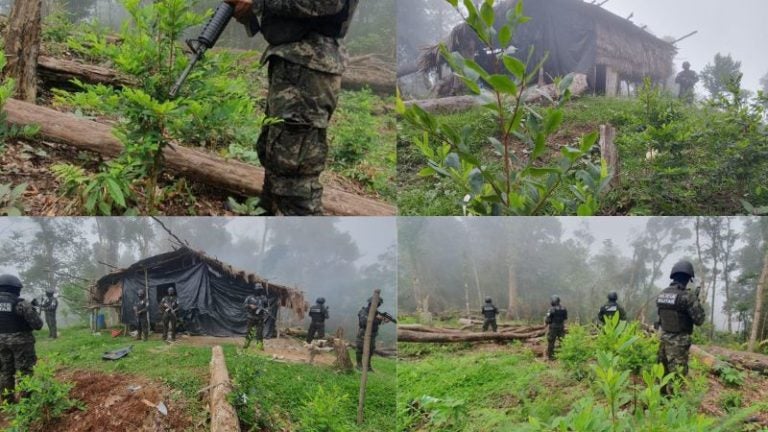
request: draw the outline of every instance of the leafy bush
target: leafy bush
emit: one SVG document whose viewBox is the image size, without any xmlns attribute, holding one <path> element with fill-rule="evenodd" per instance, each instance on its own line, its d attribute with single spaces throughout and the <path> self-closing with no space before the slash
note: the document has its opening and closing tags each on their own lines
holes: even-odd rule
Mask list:
<svg viewBox="0 0 768 432">
<path fill-rule="evenodd" d="M 0 184 L 0 216 L 21 216 L 24 211 L 22 200 L 23 195 L 28 186 L 25 182 L 14 186 L 10 184 Z"/>
<path fill-rule="evenodd" d="M 301 430 L 305 432 L 344 432 L 351 431 L 355 429 L 348 418 L 344 417 L 339 414 L 343 405 L 348 401 L 349 395 L 342 393 L 339 388 L 332 387 L 329 391 L 320 386 L 315 393 L 305 401 L 298 411 L 298 417 Z"/>
<path fill-rule="evenodd" d="M 588 331 L 588 327 L 576 324 L 573 324 L 568 326 L 568 332 L 561 342 L 557 357 L 574 376 L 576 379 L 582 379 L 587 376 L 589 369 L 588 362 L 594 358 L 595 346 L 595 341 Z"/>
<path fill-rule="evenodd" d="M 657 360 L 658 342 L 655 338 L 646 337 L 639 328 L 639 322 L 620 321 L 618 313 L 606 320 L 596 340 L 597 349 L 618 355 L 620 366 L 630 370 L 634 373 L 639 373 L 646 365 L 655 364 Z"/>
<path fill-rule="evenodd" d="M 727 386 L 734 387 L 739 387 L 743 386 L 745 377 L 743 372 L 731 367 L 726 364 L 721 364 L 716 367 L 715 371 L 721 379 Z"/>
<path fill-rule="evenodd" d="M 72 408 L 83 409 L 81 403 L 69 398 L 69 392 L 74 385 L 67 383 L 62 383 L 55 380 L 53 366 L 45 362 L 38 362 L 33 375 L 18 375 L 16 391 L 24 395 L 18 403 L 3 402 L 0 409 L 10 420 L 9 432 L 40 432 L 48 430 L 51 422 Z"/>
</svg>

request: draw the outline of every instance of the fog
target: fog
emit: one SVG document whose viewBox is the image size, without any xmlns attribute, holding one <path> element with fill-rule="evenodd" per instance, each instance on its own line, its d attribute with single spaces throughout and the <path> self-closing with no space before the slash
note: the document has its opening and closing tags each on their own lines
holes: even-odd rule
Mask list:
<svg viewBox="0 0 768 432">
<path fill-rule="evenodd" d="M 399 223 L 399 296 L 401 312 L 414 312 L 419 306 L 435 313 L 448 311 L 477 314 L 485 296 L 491 296 L 497 306 L 511 318 L 539 322 L 548 308 L 550 295 L 559 294 L 574 320 L 585 322 L 593 321 L 600 305 L 604 303 L 608 292 L 617 291 L 631 318 L 652 322 L 656 319 L 654 299 L 657 293 L 669 285 L 669 269 L 679 259 L 690 259 L 694 264 L 697 277 L 690 287 L 701 286 L 708 318 L 711 314 L 712 280 L 715 280 L 715 326 L 719 329 L 728 329 L 726 313 L 731 312 L 731 331 L 742 331 L 753 304 L 757 277 L 761 268 L 763 234 L 768 221 L 755 218 L 606 217 L 602 218 L 575 218 L 536 217 L 532 218 L 400 218 Z M 714 279 L 714 258 L 717 258 L 717 280 Z M 731 300 L 726 308 L 726 284 Z M 725 259 L 728 263 L 727 278 L 723 271 Z M 697 222 L 699 243 L 697 248 Z"/>
<path fill-rule="evenodd" d="M 312 304 L 317 297 L 324 296 L 330 309 L 329 332 L 343 326 L 347 339 L 353 338 L 357 330 L 357 313 L 376 288 L 380 288 L 385 302 L 381 309 L 396 315 L 396 231 L 394 218 L 239 218 L 160 218 L 172 232 L 190 246 L 237 268 L 256 273 L 272 282 L 296 287 L 305 293 L 305 298 Z M 148 218 L 4 218 L 0 220 L 0 235 L 6 250 L 0 252 L 0 271 L 20 275 L 26 286 L 24 294 L 28 299 L 40 295 L 47 289 L 56 289 L 64 303 L 60 314 L 66 323 L 82 322 L 75 312 L 85 302 L 83 286 L 117 267 L 126 267 L 141 259 L 178 247 L 156 221 Z M 383 344 L 394 344 L 394 326 L 383 326 L 381 335 Z M 285 325 L 308 325 L 308 319 L 297 323 L 290 311 L 281 316 Z"/>
</svg>

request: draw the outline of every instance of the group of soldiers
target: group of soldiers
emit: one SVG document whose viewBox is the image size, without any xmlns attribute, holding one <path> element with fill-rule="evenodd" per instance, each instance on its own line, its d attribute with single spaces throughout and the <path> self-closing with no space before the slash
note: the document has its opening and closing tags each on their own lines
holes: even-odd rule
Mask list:
<svg viewBox="0 0 768 432">
<path fill-rule="evenodd" d="M 682 375 L 687 375 L 689 352 L 694 325 L 699 326 L 705 322 L 705 312 L 698 298 L 698 293 L 689 289 L 688 284 L 694 279 L 694 267 L 690 261 L 682 260 L 673 265 L 670 274 L 671 284 L 656 297 L 659 320 L 655 326 L 660 329 L 660 345 L 657 359 L 664 367 L 665 373 L 678 372 Z M 550 307 L 545 317 L 547 328 L 547 358 L 554 360 L 556 346 L 565 335 L 565 322 L 568 318 L 567 309 L 561 305 L 561 298 L 554 294 L 550 300 Z M 627 316 L 623 307 L 618 304 L 618 296 L 616 292 L 610 292 L 607 303 L 601 306 L 597 315 L 597 324 L 602 325 L 610 318 L 618 314 L 620 320 L 626 320 Z M 483 331 L 497 331 L 497 321 L 498 309 L 488 296 L 481 310 L 484 319 Z"/>
<path fill-rule="evenodd" d="M 172 342 L 176 340 L 177 327 L 179 320 L 178 316 L 180 308 L 175 289 L 174 287 L 169 287 L 165 296 L 163 296 L 159 303 L 159 307 L 161 312 L 162 332 L 162 340 Z M 147 299 L 145 291 L 139 289 L 138 296 L 138 300 L 133 308 L 136 318 L 137 340 L 147 341 L 149 336 L 150 326 L 150 321 L 149 317 L 150 305 Z"/>
</svg>

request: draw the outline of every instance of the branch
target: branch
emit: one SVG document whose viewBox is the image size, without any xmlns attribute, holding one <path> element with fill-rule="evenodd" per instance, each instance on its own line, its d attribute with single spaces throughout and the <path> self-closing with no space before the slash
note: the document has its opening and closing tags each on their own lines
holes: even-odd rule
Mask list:
<svg viewBox="0 0 768 432">
<path fill-rule="evenodd" d="M 188 242 L 182 240 L 177 236 L 168 228 L 165 225 L 161 220 L 154 216 L 150 217 L 157 222 L 171 237 L 176 240 L 179 245 L 188 247 L 190 246 Z"/>
</svg>

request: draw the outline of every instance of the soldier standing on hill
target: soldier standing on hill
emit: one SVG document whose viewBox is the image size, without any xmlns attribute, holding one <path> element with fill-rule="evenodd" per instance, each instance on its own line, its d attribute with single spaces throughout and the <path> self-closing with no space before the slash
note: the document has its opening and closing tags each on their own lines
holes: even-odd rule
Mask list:
<svg viewBox="0 0 768 432">
<path fill-rule="evenodd" d="M 699 80 L 698 74 L 694 71 L 690 69 L 690 63 L 686 61 L 683 64 L 683 70 L 676 77 L 675 81 L 679 86 L 679 99 L 689 104 L 694 103 L 694 89 L 695 85 Z"/>
<path fill-rule="evenodd" d="M 309 315 L 311 318 L 311 322 L 308 331 L 306 342 L 310 344 L 316 335 L 320 339 L 324 339 L 325 327 L 325 322 L 329 317 L 328 307 L 325 306 L 325 300 L 322 296 L 316 300 L 316 304 L 309 309 Z"/>
<path fill-rule="evenodd" d="M 31 375 L 37 360 L 33 330 L 40 330 L 43 326 L 43 322 L 32 304 L 20 297 L 20 292 L 23 286 L 18 277 L 6 274 L 0 276 L 0 400 L 7 398 L 6 392 L 12 392 L 15 387 L 15 378 L 17 371 L 23 375 Z"/>
<path fill-rule="evenodd" d="M 323 211 L 321 200 L 323 188 L 318 178 L 324 169 L 328 152 L 327 129 L 336 107 L 341 86 L 341 78 L 346 66 L 347 54 L 341 42 L 347 32 L 359 0 L 283 0 L 275 1 L 253 0 L 225 0 L 235 7 L 235 17 L 246 24 L 254 15 L 261 20 L 261 31 L 269 45 L 261 60 L 268 65 L 269 88 L 266 115 L 282 121 L 264 128 L 258 140 L 257 149 L 260 160 L 265 169 L 265 178 L 261 206 L 273 215 L 321 215 Z"/>
<path fill-rule="evenodd" d="M 493 305 L 491 297 L 485 297 L 485 303 L 481 310 L 482 315 L 484 316 L 483 331 L 487 331 L 490 326 L 493 332 L 497 332 L 497 316 L 499 312 L 497 307 Z"/>
<path fill-rule="evenodd" d="M 612 292 L 608 294 L 608 302 L 601 307 L 598 314 L 598 325 L 602 326 L 605 322 L 606 317 L 612 318 L 615 314 L 619 313 L 619 320 L 626 320 L 626 313 L 623 307 L 620 306 L 617 302 L 618 296 L 616 292 Z"/>
<path fill-rule="evenodd" d="M 545 318 L 545 322 L 548 326 L 547 340 L 548 342 L 547 355 L 550 360 L 554 360 L 555 346 L 556 341 L 562 339 L 565 335 L 565 322 L 568 318 L 567 309 L 561 306 L 559 296 L 553 295 L 551 298 L 551 306 Z"/>
</svg>

